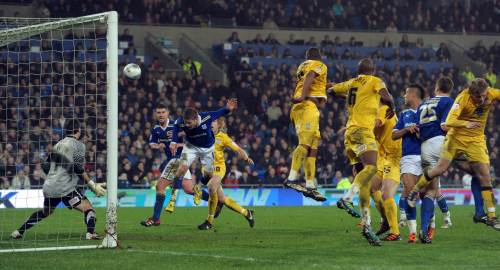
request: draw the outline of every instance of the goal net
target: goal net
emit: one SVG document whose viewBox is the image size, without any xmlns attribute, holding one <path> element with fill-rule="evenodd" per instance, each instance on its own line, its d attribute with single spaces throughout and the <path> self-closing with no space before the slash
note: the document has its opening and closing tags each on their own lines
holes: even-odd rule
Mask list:
<svg viewBox="0 0 500 270">
<path fill-rule="evenodd" d="M 118 17 L 116 11 L 81 17 L 59 19 L 49 18 L 0 18 L 0 252 L 109 247 L 117 247 L 117 167 L 118 131 L 117 117 L 118 73 Z M 84 170 L 95 183 L 107 183 L 107 194 L 99 198 L 86 188 L 85 180 L 80 179 L 76 189 L 91 202 L 96 212 L 95 231 L 103 240 L 88 240 L 88 228 L 91 218 L 75 209 L 69 211 L 62 197 L 52 214 L 39 221 L 16 239 L 12 239 L 12 233 L 20 228 L 35 213 L 44 207 L 43 185 L 47 176 L 42 168 L 54 145 L 65 137 L 64 123 L 75 118 L 81 123 L 82 130 L 80 140 L 85 146 Z"/>
</svg>

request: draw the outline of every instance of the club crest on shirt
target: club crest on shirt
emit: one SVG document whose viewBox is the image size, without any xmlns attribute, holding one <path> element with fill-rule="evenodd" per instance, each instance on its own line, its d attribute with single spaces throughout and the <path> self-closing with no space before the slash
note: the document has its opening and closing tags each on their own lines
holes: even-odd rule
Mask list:
<svg viewBox="0 0 500 270">
<path fill-rule="evenodd" d="M 203 124 L 202 127 L 202 129 L 206 130 L 207 128 L 206 124 Z"/>
</svg>

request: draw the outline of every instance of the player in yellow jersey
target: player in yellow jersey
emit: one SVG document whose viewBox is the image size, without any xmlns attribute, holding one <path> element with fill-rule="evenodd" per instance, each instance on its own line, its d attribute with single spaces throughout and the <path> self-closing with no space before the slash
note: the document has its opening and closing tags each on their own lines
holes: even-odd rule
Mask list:
<svg viewBox="0 0 500 270">
<path fill-rule="evenodd" d="M 489 87 L 487 82 L 483 79 L 479 78 L 472 81 L 468 89 L 463 90 L 457 97 L 454 104 L 449 113 L 445 123 L 449 130 L 446 136 L 441 156 L 436 166 L 424 171 L 423 175 L 410 194 L 408 203 L 414 206 L 419 190 L 426 186 L 427 182 L 441 175 L 448 169 L 451 164 L 453 159 L 459 156 L 465 157 L 469 163 L 470 168 L 479 179 L 481 186 L 481 193 L 483 198 L 484 204 L 487 208 L 487 214 L 488 218 L 486 224 L 497 230 L 500 230 L 500 223 L 496 216 L 492 187 L 490 171 L 490 162 L 484 132 L 489 112 L 494 102 L 500 100 L 500 90 Z"/>
<path fill-rule="evenodd" d="M 290 112 L 290 117 L 295 127 L 298 138 L 298 145 L 293 152 L 290 173 L 287 180 L 284 185 L 297 191 L 302 192 L 304 196 L 312 198 L 318 201 L 324 201 L 327 199 L 317 190 L 315 182 L 317 148 L 320 140 L 319 120 L 320 114 L 319 108 L 323 107 L 327 98 L 326 93 L 327 67 L 321 60 L 320 49 L 312 47 L 306 51 L 306 60 L 298 67 L 297 74 L 298 79 L 292 102 L 294 103 Z M 304 169 L 306 184 L 305 188 L 298 183 L 299 173 L 302 166 Z"/>
<path fill-rule="evenodd" d="M 338 207 L 345 210 L 351 215 L 355 217 L 361 216 L 355 209 L 352 202 L 355 195 L 358 194 L 361 187 L 369 186 L 370 181 L 377 171 L 377 158 L 378 146 L 374 134 L 374 130 L 379 108 L 381 101 L 389 106 L 389 115 L 394 113 L 394 100 L 381 79 L 373 75 L 375 68 L 373 60 L 366 58 L 360 61 L 358 65 L 358 76 L 345 82 L 337 84 L 330 88 L 329 92 L 335 95 L 346 97 L 349 116 L 347 123 L 345 137 L 345 146 L 346 152 L 351 164 L 355 166 L 357 173 L 349 191 L 337 203 Z M 372 245 L 380 245 L 380 241 L 376 235 L 372 232 L 369 207 L 362 207 L 363 227 L 363 234 Z M 360 195 L 360 200 L 369 200 L 369 191 L 368 194 Z M 361 198 L 361 196 L 368 196 L 368 198 Z"/>
<path fill-rule="evenodd" d="M 215 135 L 214 166 L 214 174 L 218 176 L 222 179 L 225 177 L 226 171 L 226 167 L 224 155 L 224 150 L 228 148 L 237 153 L 240 158 L 253 165 L 253 161 L 244 150 L 240 147 L 224 132 L 225 126 L 225 118 L 220 118 L 213 122 L 212 123 L 212 129 Z M 253 227 L 255 222 L 254 217 L 254 211 L 243 208 L 232 199 L 224 194 L 223 189 L 219 188 L 218 195 L 219 203 L 214 217 L 216 218 L 220 213 L 222 206 L 225 205 L 232 210 L 244 216 L 247 220 L 250 226 Z"/>
<path fill-rule="evenodd" d="M 389 118 L 386 117 L 389 107 L 384 105 L 380 108 L 378 117 L 376 121 L 375 136 L 379 145 L 379 152 L 377 160 L 377 173 L 371 181 L 371 193 L 379 211 L 383 219 L 380 230 L 375 234 L 381 235 L 390 230 L 390 233 L 382 240 L 389 241 L 397 241 L 401 240 L 397 217 L 397 206 L 394 197 L 400 182 L 400 162 L 402 155 L 402 146 L 401 139 L 392 140 L 392 132 L 397 123 L 397 118 L 394 114 L 389 114 Z M 368 201 L 368 208 L 370 202 Z"/>
</svg>

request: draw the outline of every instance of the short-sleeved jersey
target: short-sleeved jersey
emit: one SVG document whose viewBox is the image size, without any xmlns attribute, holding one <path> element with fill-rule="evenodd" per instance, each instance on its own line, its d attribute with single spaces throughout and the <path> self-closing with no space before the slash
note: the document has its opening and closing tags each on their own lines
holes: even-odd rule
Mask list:
<svg viewBox="0 0 500 270">
<path fill-rule="evenodd" d="M 420 141 L 416 134 L 406 133 L 402 138 L 402 156 L 413 155 L 421 155 L 421 146 Z M 418 125 L 417 111 L 412 109 L 408 109 L 401 112 L 394 130 L 402 130 L 407 127 L 411 126 Z"/>
<path fill-rule="evenodd" d="M 377 138 L 380 145 L 379 148 L 384 155 L 398 156 L 399 158 L 401 155 L 401 139 L 393 140 L 392 137 L 392 131 L 395 127 L 398 121 L 396 115 L 389 119 L 386 118 L 386 112 L 390 109 L 386 104 L 380 107 L 377 119 L 381 122 L 381 126 L 378 130 Z"/>
<path fill-rule="evenodd" d="M 297 77 L 298 81 L 294 93 L 293 98 L 299 98 L 302 94 L 304 80 L 307 74 L 312 71 L 317 75 L 314 79 L 311 86 L 308 96 L 309 97 L 323 98 L 326 99 L 327 97 L 326 92 L 327 70 L 327 66 L 323 62 L 316 60 L 306 60 L 298 67 L 297 72 Z"/>
<path fill-rule="evenodd" d="M 357 77 L 333 86 L 333 91 L 337 94 L 347 96 L 347 103 L 349 116 L 347 123 L 347 128 L 353 126 L 362 127 L 373 130 L 375 126 L 375 121 L 377 117 L 380 103 L 380 91 L 386 88 L 385 83 L 378 77 L 370 75 L 358 75 Z"/>
<path fill-rule="evenodd" d="M 181 131 L 185 131 L 185 141 L 190 144 L 197 147 L 205 148 L 209 148 L 213 146 L 215 141 L 214 134 L 212 130 L 212 122 L 221 117 L 225 115 L 229 114 L 230 110 L 226 108 L 222 108 L 216 111 L 204 112 L 200 112 L 198 116 L 199 122 L 199 126 L 189 129 L 184 123 L 184 119 L 181 117 L 176 120 L 174 126 L 173 131 L 172 142 L 179 143 L 178 133 Z"/>
<path fill-rule="evenodd" d="M 78 176 L 74 171 L 68 170 L 68 164 L 57 163 L 52 161 L 50 164 L 50 169 L 47 175 L 47 177 L 43 185 L 43 192 L 46 197 L 62 197 L 75 190 L 78 182 Z M 80 141 L 72 137 L 66 137 L 54 145 L 53 152 L 64 156 L 65 160 L 70 163 L 83 169 L 86 149 L 85 145 Z"/>
<path fill-rule="evenodd" d="M 453 99 L 447 96 L 436 96 L 424 101 L 419 107 L 417 112 L 417 116 L 419 121 L 419 127 L 420 141 L 423 142 L 431 138 L 439 136 L 443 136 L 446 134 L 440 126 L 444 125 L 448 114 L 453 104 Z"/>
<path fill-rule="evenodd" d="M 175 123 L 167 119 L 167 124 L 163 127 L 159 124 L 156 125 L 152 128 L 150 137 L 149 138 L 149 144 L 161 144 L 161 143 L 165 145 L 164 151 L 167 157 L 167 161 L 168 161 L 173 158 L 179 158 L 182 151 L 182 148 L 178 148 L 178 149 L 175 156 L 173 156 L 170 150 L 169 146 L 172 140 L 174 124 Z"/>
<path fill-rule="evenodd" d="M 215 158 L 214 165 L 217 166 L 226 168 L 225 167 L 224 152 L 225 148 L 229 148 L 233 151 L 238 151 L 239 147 L 236 144 L 226 133 L 222 132 L 218 132 L 215 136 Z"/>
<path fill-rule="evenodd" d="M 476 105 L 472 100 L 468 89 L 463 90 L 457 97 L 445 123 L 450 123 L 459 121 L 476 122 L 482 123 L 480 128 L 470 129 L 463 127 L 452 127 L 449 132 L 448 135 L 461 140 L 462 141 L 476 141 L 480 139 L 484 139 L 484 132 L 489 112 L 494 102 L 500 99 L 500 89 L 489 88 L 485 102 L 481 105 Z"/>
</svg>

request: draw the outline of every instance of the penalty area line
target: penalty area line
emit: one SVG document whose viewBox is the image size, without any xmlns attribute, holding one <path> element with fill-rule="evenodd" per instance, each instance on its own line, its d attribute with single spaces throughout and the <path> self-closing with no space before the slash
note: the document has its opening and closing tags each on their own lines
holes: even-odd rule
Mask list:
<svg viewBox="0 0 500 270">
<path fill-rule="evenodd" d="M 30 248 L 10 249 L 8 249 L 4 250 L 0 249 L 0 253 L 5 253 L 26 252 L 30 252 L 51 251 L 69 250 L 90 249 L 96 249 L 100 247 L 97 245 L 88 245 L 86 246 L 72 246 L 52 247 L 48 247 Z"/>
</svg>

